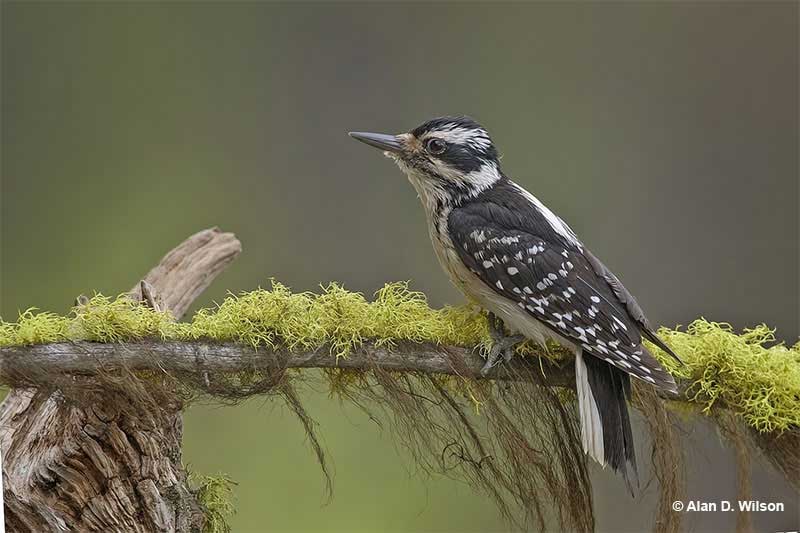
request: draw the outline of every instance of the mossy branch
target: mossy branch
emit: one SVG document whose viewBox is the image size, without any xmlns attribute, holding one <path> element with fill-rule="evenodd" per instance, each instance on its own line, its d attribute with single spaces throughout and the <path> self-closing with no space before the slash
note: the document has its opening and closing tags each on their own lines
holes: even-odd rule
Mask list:
<svg viewBox="0 0 800 533">
<path fill-rule="evenodd" d="M 169 290 L 158 290 L 143 281 L 129 296 L 81 298 L 68 316 L 25 310 L 16 322 L 0 322 L 0 382 L 16 387 L 34 387 L 54 397 L 73 399 L 80 410 L 106 398 L 123 414 L 160 419 L 164 405 L 201 393 L 220 399 L 239 399 L 256 394 L 281 395 L 301 421 L 327 478 L 326 460 L 311 420 L 293 390 L 294 369 L 323 368 L 333 391 L 370 412 L 374 405 L 391 415 L 397 437 L 424 469 L 446 473 L 457 467 L 466 480 L 489 495 L 509 521 L 546 528 L 547 507 L 554 506 L 555 519 L 562 529 L 591 530 L 594 526 L 588 470 L 579 442 L 571 389 L 574 379 L 570 356 L 558 348 L 523 345 L 512 362 L 495 368 L 485 379 L 479 374 L 489 337 L 485 317 L 474 306 L 430 308 L 424 295 L 410 290 L 405 283 L 387 284 L 371 300 L 331 283 L 319 293 L 295 293 L 275 281 L 270 289 L 231 295 L 215 308 L 199 310 L 189 322 L 175 322 L 209 281 L 204 272 L 218 273 L 239 251 L 238 240 L 211 231 L 198 233 L 168 255 L 146 278 Z M 729 326 L 699 319 L 684 331 L 661 329 L 660 335 L 687 363 L 681 367 L 653 346 L 648 346 L 682 385 L 679 400 L 715 418 L 747 453 L 749 437 L 737 427 L 746 423 L 757 445 L 795 487 L 800 486 L 800 348 L 775 344 L 772 331 L 764 325 L 736 335 Z M 652 437 L 653 474 L 662 485 L 655 527 L 661 531 L 679 531 L 681 519 L 671 512 L 669 502 L 683 498 L 682 452 L 673 417 L 651 386 L 637 386 L 634 404 L 644 412 Z M 226 531 L 228 484 L 212 486 L 213 496 L 197 491 L 198 500 L 206 510 L 206 531 Z M 147 484 L 142 504 L 156 520 L 165 515 L 154 490 Z M 52 472 L 50 449 L 33 461 L 39 471 Z M 18 393 L 18 404 L 26 410 L 24 391 Z M 52 401 L 53 409 L 62 409 L 60 401 Z M 50 497 L 45 490 L 36 499 Z"/>
<path fill-rule="evenodd" d="M 217 308 L 199 310 L 190 322 L 176 323 L 170 313 L 138 302 L 124 295 L 114 299 L 99 295 L 76 306 L 68 317 L 26 310 L 16 323 L 0 322 L 0 381 L 11 386 L 46 386 L 55 375 L 88 374 L 116 369 L 159 370 L 182 374 L 214 374 L 311 367 L 365 370 L 378 367 L 384 370 L 444 374 L 480 380 L 481 352 L 490 342 L 485 317 L 473 306 L 430 309 L 424 294 L 409 290 L 406 283 L 390 283 L 377 292 L 372 300 L 331 283 L 319 293 L 296 293 L 274 281 L 270 290 L 261 289 L 227 297 Z M 650 348 L 682 385 L 682 400 L 699 405 L 707 413 L 721 406 L 736 413 L 758 432 L 775 432 L 800 427 L 800 342 L 791 348 L 774 342 L 773 332 L 764 325 L 736 335 L 728 325 L 698 319 L 684 331 L 661 328 L 660 335 L 687 363 L 682 367 L 651 344 Z M 525 344 L 511 365 L 500 365 L 486 377 L 493 379 L 530 379 L 532 369 L 538 369 L 546 384 L 569 387 L 573 384 L 571 358 L 561 349 Z"/>
</svg>

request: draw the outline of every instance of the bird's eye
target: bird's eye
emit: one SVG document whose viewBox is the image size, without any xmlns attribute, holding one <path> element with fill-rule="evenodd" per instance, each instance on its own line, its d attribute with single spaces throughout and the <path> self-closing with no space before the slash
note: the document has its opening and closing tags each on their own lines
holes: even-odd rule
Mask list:
<svg viewBox="0 0 800 533">
<path fill-rule="evenodd" d="M 440 154 L 444 152 L 446 148 L 446 143 L 442 140 L 438 138 L 431 138 L 426 141 L 425 146 L 428 152 L 432 154 L 436 155 Z"/>
</svg>

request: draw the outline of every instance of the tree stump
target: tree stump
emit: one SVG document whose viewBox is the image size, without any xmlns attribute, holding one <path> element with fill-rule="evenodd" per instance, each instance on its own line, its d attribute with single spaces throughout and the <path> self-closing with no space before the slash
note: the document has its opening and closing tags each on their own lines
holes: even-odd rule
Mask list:
<svg viewBox="0 0 800 533">
<path fill-rule="evenodd" d="M 6 527 L 10 532 L 95 531 L 179 532 L 203 530 L 204 521 L 203 510 L 190 490 L 182 461 L 182 403 L 179 396 L 170 394 L 158 384 L 146 385 L 144 381 L 117 379 L 112 389 L 92 377 L 79 378 L 86 391 L 78 403 L 54 389 L 12 389 L 0 407 L 0 443 L 2 447 Z M 168 312 L 177 320 L 212 281 L 241 251 L 241 245 L 234 235 L 212 228 L 195 234 L 167 254 L 131 292 L 131 297 Z"/>
</svg>

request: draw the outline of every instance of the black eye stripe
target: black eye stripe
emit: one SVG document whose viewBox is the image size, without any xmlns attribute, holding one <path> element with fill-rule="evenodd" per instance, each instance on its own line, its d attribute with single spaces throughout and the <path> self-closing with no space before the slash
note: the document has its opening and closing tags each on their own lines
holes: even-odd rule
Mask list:
<svg viewBox="0 0 800 533">
<path fill-rule="evenodd" d="M 450 145 L 446 153 L 438 157 L 450 166 L 464 173 L 475 171 L 488 162 L 489 160 L 480 153 L 475 151 L 464 145 L 455 145 Z"/>
</svg>

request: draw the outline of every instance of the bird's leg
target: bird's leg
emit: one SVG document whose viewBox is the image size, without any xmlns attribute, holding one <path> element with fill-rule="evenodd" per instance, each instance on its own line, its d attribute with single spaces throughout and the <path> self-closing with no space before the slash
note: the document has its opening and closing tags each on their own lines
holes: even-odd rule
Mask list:
<svg viewBox="0 0 800 533">
<path fill-rule="evenodd" d="M 526 338 L 522 335 L 507 335 L 503 321 L 493 313 L 489 312 L 487 317 L 489 326 L 489 332 L 492 339 L 492 345 L 487 357 L 487 361 L 481 370 L 481 375 L 485 375 L 502 359 L 507 362 L 511 360 L 514 352 L 514 347 Z"/>
</svg>

